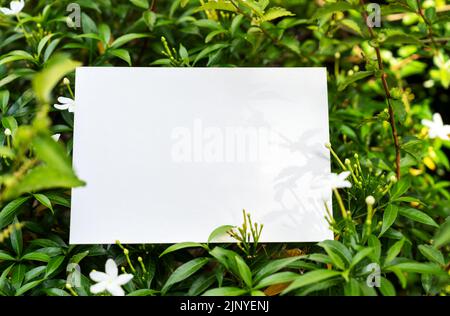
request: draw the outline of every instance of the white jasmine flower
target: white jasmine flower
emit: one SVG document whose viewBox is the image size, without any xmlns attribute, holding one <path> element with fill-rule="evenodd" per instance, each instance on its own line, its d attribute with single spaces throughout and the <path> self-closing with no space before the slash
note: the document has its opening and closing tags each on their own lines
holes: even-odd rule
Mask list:
<svg viewBox="0 0 450 316">
<path fill-rule="evenodd" d="M 65 97 L 60 97 L 59 96 L 58 101 L 61 104 L 54 104 L 54 107 L 59 110 L 67 110 L 70 112 L 74 112 L 75 106 L 75 102 L 73 99 Z"/>
<path fill-rule="evenodd" d="M 431 121 L 426 119 L 422 120 L 422 124 L 430 129 L 428 131 L 428 136 L 433 139 L 435 138 L 439 138 L 443 140 L 450 140 L 450 125 L 444 125 L 441 115 L 438 113 L 434 113 L 433 116 L 433 120 Z"/>
<path fill-rule="evenodd" d="M 329 189 L 349 188 L 352 186 L 350 182 L 345 179 L 350 175 L 350 171 L 345 171 L 339 174 L 333 173 L 331 173 L 320 178 L 318 180 L 313 186 L 316 187 L 322 187 L 320 188 L 327 187 L 328 190 Z"/>
<path fill-rule="evenodd" d="M 61 134 L 58 133 L 51 136 L 55 141 L 58 141 L 61 135 Z"/>
<path fill-rule="evenodd" d="M 330 196 L 329 197 L 329 192 L 334 189 L 346 188 L 350 188 L 352 185 L 346 178 L 350 175 L 350 171 L 345 171 L 339 174 L 333 173 L 323 176 L 319 177 L 311 186 L 312 189 L 320 189 L 321 195 L 324 200 L 328 200 Z"/>
<path fill-rule="evenodd" d="M 12 134 L 11 130 L 8 128 L 7 127 L 4 131 L 5 136 L 11 136 Z"/>
<path fill-rule="evenodd" d="M 350 175 L 350 171 L 345 171 L 339 174 L 333 173 L 331 173 L 325 180 L 325 181 L 330 188 L 333 189 L 345 188 L 349 188 L 352 186 L 350 182 L 345 179 Z"/>
<path fill-rule="evenodd" d="M 6 15 L 16 15 L 21 12 L 25 5 L 24 0 L 19 0 L 21 1 L 11 1 L 10 4 L 10 8 L 8 8 L 4 7 L 0 8 L 0 12 L 1 12 Z"/>
<path fill-rule="evenodd" d="M 93 294 L 97 294 L 102 292 L 107 291 L 114 296 L 124 296 L 125 293 L 121 286 L 129 282 L 134 276 L 130 274 L 124 274 L 118 275 L 118 268 L 116 264 L 113 259 L 108 259 L 105 265 L 105 272 L 92 271 L 89 276 L 94 281 L 98 283 L 91 286 L 90 290 Z"/>
</svg>

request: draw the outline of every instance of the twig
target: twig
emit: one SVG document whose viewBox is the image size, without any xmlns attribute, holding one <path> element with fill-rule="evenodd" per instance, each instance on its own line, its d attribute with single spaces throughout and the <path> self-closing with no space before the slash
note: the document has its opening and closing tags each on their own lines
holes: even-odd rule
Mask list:
<svg viewBox="0 0 450 316">
<path fill-rule="evenodd" d="M 421 7 L 421 5 L 420 0 L 416 0 L 417 2 L 418 9 L 418 13 L 422 18 L 428 27 L 428 36 L 432 44 L 432 45 L 436 55 L 437 53 L 437 45 L 434 39 L 431 22 L 426 18 Z"/>
<path fill-rule="evenodd" d="M 402 20 L 406 15 L 406 13 L 395 13 L 397 14 L 392 14 L 388 15 L 384 18 L 386 21 L 390 21 L 390 22 Z M 450 11 L 450 5 L 445 5 L 436 9 L 437 12 L 443 12 Z"/>
<path fill-rule="evenodd" d="M 382 83 L 385 93 L 386 100 L 388 104 L 389 117 L 391 126 L 394 143 L 396 155 L 396 173 L 397 179 L 400 179 L 401 174 L 400 169 L 400 161 L 401 157 L 399 140 L 396 126 L 395 121 L 394 111 L 391 102 L 391 96 L 389 88 L 387 81 L 387 74 L 384 70 L 381 54 L 379 46 L 375 47 L 379 70 L 381 71 L 381 79 Z M 364 0 L 360 0 L 360 2 L 363 7 L 363 13 L 364 20 L 368 28 L 371 39 L 375 39 L 376 37 L 373 29 L 368 22 L 368 15 L 365 9 L 365 5 Z"/>
</svg>

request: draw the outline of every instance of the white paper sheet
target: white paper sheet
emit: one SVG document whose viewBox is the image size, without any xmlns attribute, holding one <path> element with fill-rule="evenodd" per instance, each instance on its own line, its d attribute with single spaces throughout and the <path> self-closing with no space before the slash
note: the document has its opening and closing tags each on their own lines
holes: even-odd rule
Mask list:
<svg viewBox="0 0 450 316">
<path fill-rule="evenodd" d="M 215 227 L 227 224 L 238 225 L 242 224 L 242 210 L 249 212 L 254 220 L 264 225 L 262 242 L 308 242 L 334 238 L 325 219 L 324 199 L 330 199 L 332 194 L 314 186 L 318 178 L 330 173 L 330 160 L 328 150 L 323 145 L 329 141 L 326 68 L 141 68 L 81 67 L 76 70 L 76 101 L 74 135 L 73 165 L 80 178 L 87 182 L 87 186 L 73 190 L 72 198 L 70 244 L 95 244 L 114 243 L 117 239 L 124 243 L 171 243 L 187 241 L 204 242 Z"/>
</svg>

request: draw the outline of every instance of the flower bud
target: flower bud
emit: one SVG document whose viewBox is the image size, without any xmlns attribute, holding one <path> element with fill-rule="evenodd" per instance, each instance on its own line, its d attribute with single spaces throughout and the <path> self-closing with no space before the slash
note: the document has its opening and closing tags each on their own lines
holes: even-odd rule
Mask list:
<svg viewBox="0 0 450 316">
<path fill-rule="evenodd" d="M 70 81 L 66 76 L 63 80 L 63 84 L 66 85 L 70 85 Z"/>
<path fill-rule="evenodd" d="M 367 205 L 371 206 L 375 204 L 375 198 L 372 196 L 370 195 L 366 197 L 365 201 Z"/>
<path fill-rule="evenodd" d="M 4 131 L 4 134 L 7 136 L 11 136 L 12 133 L 10 129 L 8 128 L 7 127 Z"/>
</svg>

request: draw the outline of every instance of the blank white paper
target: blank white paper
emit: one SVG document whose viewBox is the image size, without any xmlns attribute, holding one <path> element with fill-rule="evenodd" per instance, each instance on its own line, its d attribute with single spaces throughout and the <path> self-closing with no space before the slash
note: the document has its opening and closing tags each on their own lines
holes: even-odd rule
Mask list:
<svg viewBox="0 0 450 316">
<path fill-rule="evenodd" d="M 81 67 L 76 70 L 76 102 L 74 131 L 73 164 L 78 176 L 88 184 L 84 187 L 72 189 L 70 244 L 109 244 L 119 240 L 123 243 L 172 243 L 188 241 L 205 242 L 212 230 L 224 224 L 241 225 L 243 208 L 250 213 L 254 221 L 264 224 L 261 242 L 311 242 L 334 238 L 327 222 L 324 200 L 330 200 L 332 194 L 314 186 L 318 179 L 330 173 L 329 151 L 324 146 L 329 140 L 326 68 L 139 68 Z"/>
</svg>

